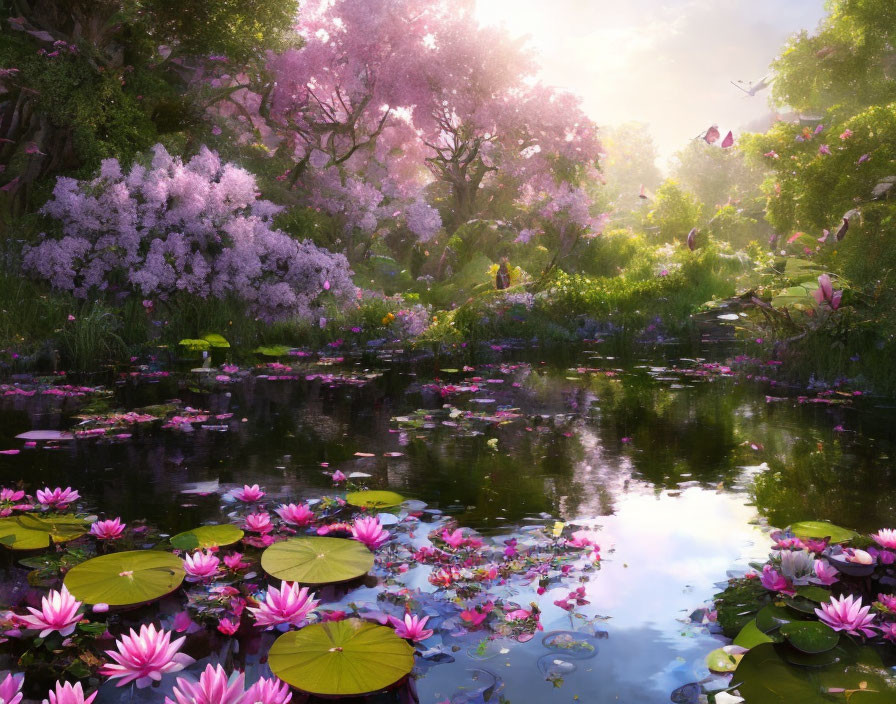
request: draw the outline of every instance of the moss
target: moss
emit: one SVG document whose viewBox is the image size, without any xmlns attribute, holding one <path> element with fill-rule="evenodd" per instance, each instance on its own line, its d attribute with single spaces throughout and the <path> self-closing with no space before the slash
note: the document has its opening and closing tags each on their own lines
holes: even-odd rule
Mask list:
<svg viewBox="0 0 896 704">
<path fill-rule="evenodd" d="M 718 616 L 718 622 L 727 638 L 733 639 L 746 624 L 754 617 L 756 612 L 763 606 L 772 601 L 768 591 L 762 586 L 758 579 L 744 579 L 732 579 L 725 590 L 715 596 L 715 604 Z"/>
</svg>

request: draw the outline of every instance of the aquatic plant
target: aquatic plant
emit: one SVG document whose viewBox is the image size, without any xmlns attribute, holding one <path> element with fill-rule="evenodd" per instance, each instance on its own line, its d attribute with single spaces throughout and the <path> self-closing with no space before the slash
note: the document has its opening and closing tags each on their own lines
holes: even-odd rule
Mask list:
<svg viewBox="0 0 896 704">
<path fill-rule="evenodd" d="M 47 698 L 43 700 L 42 704 L 91 704 L 99 692 L 96 691 L 85 697 L 82 687 L 82 683 L 78 682 L 73 685 L 68 682 L 61 682 L 57 681 L 54 688 L 49 691 Z M 8 703 L 11 704 L 16 704 L 17 699 Z"/>
<path fill-rule="evenodd" d="M 237 489 L 232 492 L 234 497 L 241 501 L 249 503 L 259 501 L 266 495 L 264 491 L 260 489 L 258 484 L 251 485 L 253 486 L 245 485 L 241 489 Z"/>
<path fill-rule="evenodd" d="M 314 518 L 314 512 L 305 504 L 298 505 L 291 503 L 289 504 L 281 504 L 275 511 L 283 521 L 289 524 L 297 526 L 307 526 Z"/>
<path fill-rule="evenodd" d="M 170 632 L 163 629 L 156 629 L 155 624 L 142 624 L 138 633 L 131 629 L 129 634 L 122 635 L 116 642 L 117 650 L 107 650 L 106 654 L 115 662 L 103 665 L 100 669 L 100 673 L 112 679 L 118 679 L 117 686 L 121 687 L 134 681 L 139 689 L 148 686 L 154 681 L 160 681 L 163 674 L 177 672 L 193 662 L 193 658 L 179 652 L 186 638 L 184 636 L 172 641 Z"/>
<path fill-rule="evenodd" d="M 434 630 L 424 628 L 429 619 L 429 616 L 420 617 L 414 614 L 406 613 L 403 619 L 399 619 L 393 616 L 389 616 L 389 621 L 395 629 L 395 633 L 400 637 L 408 640 L 417 641 L 422 641 L 427 639 L 433 635 Z"/>
<path fill-rule="evenodd" d="M 228 675 L 220 665 L 213 666 L 209 664 L 201 674 L 198 683 L 179 677 L 172 691 L 174 701 L 168 697 L 164 698 L 166 704 L 241 704 L 247 701 L 244 689 L 244 673 Z"/>
<path fill-rule="evenodd" d="M 8 673 L 4 679 L 0 683 L 0 702 L 7 704 L 19 704 L 23 697 L 21 690 L 24 682 L 24 674 L 20 673 L 16 674 Z"/>
<path fill-rule="evenodd" d="M 270 585 L 257 607 L 249 607 L 248 611 L 254 616 L 256 626 L 267 628 L 286 626 L 293 626 L 300 627 L 305 624 L 309 615 L 317 606 L 319 602 L 314 600 L 314 594 L 309 592 L 308 587 L 301 587 L 296 583 L 283 581 L 279 589 Z"/>
<path fill-rule="evenodd" d="M 90 530 L 90 534 L 101 540 L 113 540 L 121 537 L 127 524 L 121 523 L 121 519 L 117 517 L 115 519 L 98 521 L 92 524 Z"/>
<path fill-rule="evenodd" d="M 830 602 L 821 604 L 820 608 L 815 609 L 815 613 L 821 621 L 836 631 L 843 631 L 851 635 L 858 635 L 873 636 L 875 630 L 871 627 L 876 615 L 869 613 L 871 605 L 863 606 L 861 597 L 855 597 L 850 594 L 838 598 L 832 597 Z"/>
<path fill-rule="evenodd" d="M 371 550 L 375 550 L 388 541 L 390 537 L 390 533 L 384 530 L 377 517 L 361 517 L 356 519 L 352 525 L 351 530 L 352 536 Z"/>
<path fill-rule="evenodd" d="M 69 504 L 76 502 L 80 497 L 79 492 L 68 487 L 64 489 L 57 487 L 51 490 L 48 486 L 41 490 L 36 490 L 36 500 L 46 509 L 64 510 Z"/>
<path fill-rule="evenodd" d="M 31 607 L 27 607 L 31 614 L 20 617 L 27 627 L 40 630 L 39 637 L 44 638 L 54 631 L 58 632 L 63 636 L 67 636 L 74 632 L 77 623 L 81 620 L 82 616 L 79 610 L 83 603 L 76 600 L 64 585 L 59 591 L 51 590 L 48 596 L 43 596 L 40 610 Z"/>
<path fill-rule="evenodd" d="M 191 581 L 211 579 L 217 575 L 220 559 L 213 554 L 205 551 L 197 551 L 191 554 L 187 554 L 184 558 L 184 570 L 187 575 L 187 579 Z"/>
</svg>

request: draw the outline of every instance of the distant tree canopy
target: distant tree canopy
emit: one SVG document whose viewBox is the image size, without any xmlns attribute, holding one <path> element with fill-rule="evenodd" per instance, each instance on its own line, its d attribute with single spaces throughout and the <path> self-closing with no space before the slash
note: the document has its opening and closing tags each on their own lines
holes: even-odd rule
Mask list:
<svg viewBox="0 0 896 704">
<path fill-rule="evenodd" d="M 606 205 L 606 209 L 613 211 L 613 220 L 617 221 L 625 219 L 626 214 L 641 209 L 642 201 L 639 197 L 639 190 L 642 185 L 652 191 L 659 187 L 663 179 L 656 162 L 658 156 L 655 144 L 646 123 L 631 122 L 601 129 L 601 139 L 605 155 L 601 162 L 604 184 L 600 186 L 598 196 Z"/>
<path fill-rule="evenodd" d="M 673 179 L 667 179 L 656 192 L 655 202 L 646 217 L 647 228 L 651 239 L 660 242 L 684 241 L 691 229 L 699 223 L 703 209 L 702 205 L 693 194 L 683 189 L 678 182 Z"/>
</svg>

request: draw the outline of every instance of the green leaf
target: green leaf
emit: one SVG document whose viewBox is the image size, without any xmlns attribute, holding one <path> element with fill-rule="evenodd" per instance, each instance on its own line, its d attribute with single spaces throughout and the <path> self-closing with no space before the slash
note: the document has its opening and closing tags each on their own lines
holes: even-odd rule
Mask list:
<svg viewBox="0 0 896 704">
<path fill-rule="evenodd" d="M 363 491 L 351 492 L 346 495 L 346 501 L 350 504 L 358 507 L 379 509 L 393 507 L 401 504 L 406 499 L 399 494 L 389 491 Z"/>
<path fill-rule="evenodd" d="M 22 514 L 0 519 L 0 543 L 14 550 L 31 550 L 47 548 L 51 543 L 60 543 L 75 539 L 87 533 L 90 524 L 72 514 L 46 515 Z"/>
<path fill-rule="evenodd" d="M 209 350 L 211 346 L 207 340 L 201 339 L 181 339 L 178 344 L 182 347 L 191 352 L 200 352 Z"/>
<path fill-rule="evenodd" d="M 221 335 L 216 333 L 205 334 L 202 339 L 208 343 L 211 348 L 230 348 L 231 346 L 229 342 Z"/>
<path fill-rule="evenodd" d="M 796 588 L 797 595 L 816 603 L 824 603 L 829 601 L 831 597 L 831 592 L 823 587 L 810 585 L 804 585 Z"/>
<path fill-rule="evenodd" d="M 809 288 L 806 286 L 800 285 L 786 288 L 782 293 L 775 296 L 771 301 L 771 305 L 776 308 L 788 307 L 799 305 L 810 305 L 815 302 L 811 292 L 818 287 Z"/>
<path fill-rule="evenodd" d="M 171 553 L 151 550 L 137 550 L 103 555 L 84 562 L 71 569 L 65 577 L 64 584 L 77 599 L 90 604 L 103 603 L 113 606 L 120 606 L 144 603 L 164 596 L 178 588 L 185 577 L 182 560 Z"/>
<path fill-rule="evenodd" d="M 347 581 L 365 575 L 374 565 L 374 555 L 360 542 L 350 539 L 326 537 L 297 537 L 273 544 L 264 551 L 261 557 L 261 568 L 271 576 L 286 581 L 313 585 Z"/>
<path fill-rule="evenodd" d="M 257 354 L 270 357 L 280 357 L 288 355 L 293 348 L 285 345 L 272 345 L 268 346 L 262 346 L 258 347 L 253 351 Z"/>
<path fill-rule="evenodd" d="M 759 610 L 755 619 L 757 627 L 761 632 L 767 634 L 772 632 L 784 625 L 790 623 L 795 620 L 799 620 L 794 614 L 783 607 L 775 605 L 768 605 Z"/>
<path fill-rule="evenodd" d="M 839 633 L 822 623 L 813 621 L 811 622 L 793 623 L 785 624 L 780 627 L 780 633 L 786 638 L 788 642 L 803 653 L 812 654 L 823 653 L 832 649 L 837 645 L 840 639 Z"/>
<path fill-rule="evenodd" d="M 292 686 L 307 693 L 328 696 L 346 696 L 366 694 L 381 690 L 404 678 L 414 666 L 413 648 L 400 638 L 389 628 L 351 618 L 342 621 L 314 624 L 299 630 L 285 633 L 274 642 L 268 654 L 268 664 L 275 675 Z"/>
<path fill-rule="evenodd" d="M 721 673 L 726 673 L 733 672 L 744 655 L 738 652 L 734 653 L 730 652 L 731 645 L 711 651 L 706 657 L 706 662 L 707 666 L 712 672 Z"/>
<path fill-rule="evenodd" d="M 755 618 L 747 623 L 733 640 L 734 644 L 748 649 L 752 648 L 762 643 L 773 642 L 772 638 L 758 629 Z"/>
<path fill-rule="evenodd" d="M 831 543 L 845 543 L 857 537 L 857 534 L 853 531 L 827 522 L 819 521 L 802 521 L 791 525 L 790 530 L 796 537 L 814 539 L 829 538 Z"/>
<path fill-rule="evenodd" d="M 231 524 L 217 524 L 202 526 L 183 532 L 171 537 L 169 541 L 172 546 L 181 550 L 193 550 L 199 548 L 222 547 L 235 543 L 243 538 L 245 532 Z"/>
</svg>

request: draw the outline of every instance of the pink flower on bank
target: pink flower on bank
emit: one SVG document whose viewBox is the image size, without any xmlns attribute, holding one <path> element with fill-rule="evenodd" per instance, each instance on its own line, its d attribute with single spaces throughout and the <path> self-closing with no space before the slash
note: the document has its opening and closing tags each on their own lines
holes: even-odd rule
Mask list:
<svg viewBox="0 0 896 704">
<path fill-rule="evenodd" d="M 176 685 L 172 691 L 177 704 L 241 704 L 244 700 L 245 695 L 244 686 L 244 674 L 240 673 L 233 677 L 229 676 L 219 664 L 213 667 L 210 663 L 200 676 L 198 684 L 179 676 L 176 681 Z M 176 704 L 171 698 L 166 697 L 165 704 Z"/>
<path fill-rule="evenodd" d="M 274 529 L 270 519 L 270 515 L 266 512 L 248 514 L 245 519 L 246 527 L 248 530 L 264 534 L 272 531 Z"/>
<path fill-rule="evenodd" d="M 26 623 L 28 628 L 40 630 L 39 637 L 44 638 L 54 631 L 58 631 L 63 636 L 68 636 L 74 631 L 77 624 L 81 619 L 81 615 L 78 610 L 83 603 L 76 600 L 64 585 L 60 591 L 51 590 L 48 596 L 43 597 L 40 610 L 28 606 L 31 615 L 22 616 L 21 619 Z"/>
<path fill-rule="evenodd" d="M 214 555 L 210 553 L 202 551 L 198 551 L 184 556 L 184 569 L 188 576 L 189 581 L 198 581 L 213 578 L 217 573 L 221 561 Z"/>
<path fill-rule="evenodd" d="M 815 578 L 809 580 L 824 585 L 831 585 L 838 581 L 839 577 L 839 573 L 834 567 L 824 560 L 816 559 L 814 565 Z"/>
<path fill-rule="evenodd" d="M 582 548 L 592 547 L 599 551 L 599 545 L 596 543 L 597 535 L 594 531 L 581 530 L 573 533 L 567 544 L 573 547 Z"/>
<path fill-rule="evenodd" d="M 179 652 L 185 638 L 184 636 L 172 642 L 170 632 L 163 629 L 158 629 L 152 624 L 143 624 L 138 633 L 131 629 L 129 635 L 123 635 L 116 643 L 117 651 L 109 650 L 105 653 L 114 660 L 116 664 L 105 664 L 99 672 L 111 679 L 120 678 L 119 688 L 135 680 L 137 688 L 143 688 L 155 681 L 160 681 L 163 674 L 181 671 L 188 665 L 194 662 L 193 658 Z"/>
<path fill-rule="evenodd" d="M 0 702 L 7 704 L 19 704 L 23 697 L 21 690 L 24 680 L 24 674 L 20 673 L 14 675 L 10 672 L 0 684 Z"/>
<path fill-rule="evenodd" d="M 63 509 L 80 498 L 79 492 L 68 487 L 64 489 L 58 487 L 52 490 L 48 487 L 42 490 L 37 490 L 36 495 L 37 501 L 46 508 L 51 509 Z"/>
<path fill-rule="evenodd" d="M 292 525 L 301 526 L 307 525 L 314 519 L 314 513 L 304 504 L 295 505 L 297 504 L 281 504 L 275 511 L 283 521 Z"/>
<path fill-rule="evenodd" d="M 788 584 L 785 578 L 769 565 L 764 565 L 760 579 L 762 586 L 771 591 L 788 591 Z"/>
<path fill-rule="evenodd" d="M 881 547 L 891 549 L 896 549 L 896 530 L 892 529 L 881 529 L 876 533 L 871 535 L 871 538 L 881 546 Z"/>
<path fill-rule="evenodd" d="M 869 616 L 870 606 L 863 606 L 861 597 L 856 599 L 851 595 L 839 597 L 841 598 L 832 597 L 830 602 L 823 604 L 814 611 L 821 621 L 836 631 L 844 631 L 848 634 L 853 635 L 863 634 L 871 637 L 874 633 L 871 625 L 875 617 L 872 613 Z"/>
<path fill-rule="evenodd" d="M 255 618 L 256 626 L 270 628 L 276 626 L 286 625 L 301 626 L 305 621 L 307 617 L 317 606 L 319 602 L 314 600 L 314 594 L 309 592 L 307 587 L 300 588 L 298 584 L 283 581 L 279 590 L 272 586 L 268 587 L 264 600 L 256 607 L 247 608 Z"/>
<path fill-rule="evenodd" d="M 90 534 L 101 540 L 111 540 L 120 538 L 127 524 L 122 524 L 120 518 L 116 517 L 115 519 L 98 521 L 91 525 Z"/>
<path fill-rule="evenodd" d="M 447 529 L 442 530 L 441 538 L 453 549 L 457 549 L 462 546 L 465 541 L 462 530 L 459 528 L 450 533 Z"/>
<path fill-rule="evenodd" d="M 245 502 L 257 502 L 267 494 L 256 484 L 251 486 L 246 485 L 241 489 L 237 489 L 232 492 L 233 496 L 239 500 Z"/>
<path fill-rule="evenodd" d="M 429 617 L 427 616 L 421 618 L 416 615 L 406 613 L 402 621 L 393 616 L 389 616 L 389 621 L 395 629 L 396 635 L 402 638 L 414 641 L 422 641 L 427 639 L 433 635 L 434 631 L 425 627 Z"/>
<path fill-rule="evenodd" d="M 284 682 L 276 678 L 269 679 L 262 677 L 250 687 L 244 700 L 244 704 L 287 704 L 291 701 L 292 695 L 288 685 Z"/>
<path fill-rule="evenodd" d="M 43 700 L 41 704 L 91 704 L 99 692 L 95 692 L 85 698 L 82 687 L 80 681 L 74 685 L 67 682 L 64 683 L 57 681 L 54 690 L 48 691 L 48 698 Z M 15 700 L 8 704 L 15 704 Z"/>
<path fill-rule="evenodd" d="M 390 533 L 384 530 L 377 517 L 363 517 L 355 520 L 351 528 L 353 538 L 361 542 L 371 550 L 375 550 L 389 540 Z"/>
</svg>

